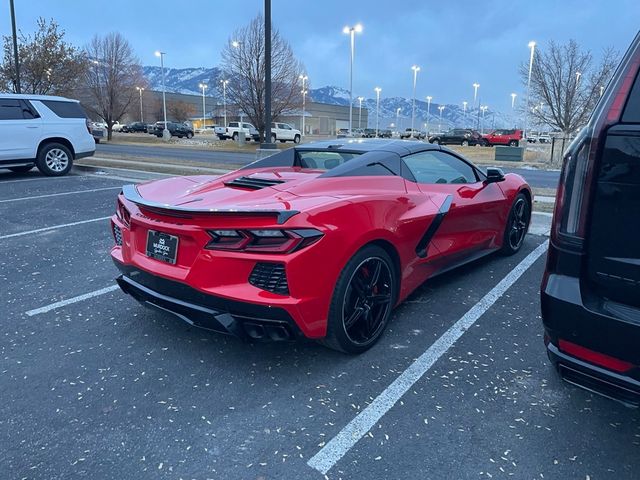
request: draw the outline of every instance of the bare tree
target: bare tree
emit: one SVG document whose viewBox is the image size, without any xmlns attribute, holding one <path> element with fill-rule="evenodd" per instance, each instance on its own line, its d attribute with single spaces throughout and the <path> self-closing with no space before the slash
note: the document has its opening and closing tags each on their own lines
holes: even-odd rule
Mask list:
<svg viewBox="0 0 640 480">
<path fill-rule="evenodd" d="M 167 108 L 168 114 L 170 118 L 177 122 L 183 122 L 187 120 L 195 115 L 196 109 L 194 105 L 183 101 L 168 101 L 167 104 Z"/>
<path fill-rule="evenodd" d="M 21 73 L 20 78 L 23 93 L 42 94 L 73 95 L 88 66 L 87 58 L 83 51 L 64 41 L 65 31 L 59 28 L 58 24 L 53 20 L 47 21 L 40 17 L 37 21 L 37 30 L 33 36 L 20 33 L 18 52 Z M 8 90 L 15 91 L 16 82 L 12 38 L 8 36 L 3 36 L 3 60 L 0 66 L 0 90 Z"/>
<path fill-rule="evenodd" d="M 235 31 L 232 38 L 222 52 L 222 67 L 224 78 L 230 80 L 226 87 L 228 101 L 234 104 L 247 116 L 259 131 L 262 139 L 264 139 L 265 123 L 265 46 L 264 17 L 259 15 L 246 26 Z M 304 71 L 303 65 L 295 57 L 292 49 L 288 42 L 282 38 L 278 30 L 274 28 L 272 32 L 272 69 L 271 73 L 272 83 L 272 120 L 276 121 L 287 110 L 300 108 L 302 102 L 300 74 Z"/>
<path fill-rule="evenodd" d="M 569 134 L 586 124 L 591 113 L 613 73 L 619 61 L 619 54 L 612 48 L 608 48 L 603 51 L 600 62 L 596 65 L 590 51 L 583 51 L 575 40 L 570 40 L 566 45 L 560 45 L 551 41 L 546 49 L 538 50 L 533 64 L 531 83 L 530 117 L 539 123 L 548 125 L 565 133 Z M 520 73 L 523 83 L 527 85 L 528 63 L 520 66 Z"/>
<path fill-rule="evenodd" d="M 145 81 L 139 61 L 135 56 L 129 43 L 120 33 L 110 33 L 103 37 L 95 36 L 86 48 L 86 52 L 90 60 L 90 66 L 86 75 L 86 83 L 87 97 L 84 103 L 88 109 L 103 119 L 107 125 L 108 139 L 112 139 L 112 132 L 113 124 L 121 119 L 128 111 L 137 95 L 136 86 L 145 86 Z"/>
</svg>

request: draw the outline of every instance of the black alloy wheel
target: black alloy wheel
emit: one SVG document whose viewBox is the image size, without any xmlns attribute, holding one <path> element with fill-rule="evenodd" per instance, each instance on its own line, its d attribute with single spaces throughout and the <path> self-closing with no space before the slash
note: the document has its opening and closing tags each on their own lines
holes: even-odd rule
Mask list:
<svg viewBox="0 0 640 480">
<path fill-rule="evenodd" d="M 327 336 L 322 342 L 329 347 L 347 353 L 355 354 L 364 352 L 376 343 L 384 331 L 389 321 L 395 301 L 397 288 L 397 275 L 391 259 L 384 249 L 370 244 L 358 252 L 352 257 L 343 270 L 336 284 L 329 313 Z"/>
<path fill-rule="evenodd" d="M 531 217 L 531 206 L 529 200 L 524 194 L 521 193 L 516 196 L 509 215 L 503 241 L 502 252 L 507 255 L 512 255 L 519 251 L 524 241 L 529 225 Z"/>
</svg>

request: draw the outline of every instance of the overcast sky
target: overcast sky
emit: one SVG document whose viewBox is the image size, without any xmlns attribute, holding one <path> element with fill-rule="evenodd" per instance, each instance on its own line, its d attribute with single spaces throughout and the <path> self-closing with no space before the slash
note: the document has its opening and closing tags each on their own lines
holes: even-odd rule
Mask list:
<svg viewBox="0 0 640 480">
<path fill-rule="evenodd" d="M 535 1 L 495 0 L 482 1 L 426 0 L 421 1 L 273 0 L 273 23 L 290 42 L 296 55 L 305 63 L 312 88 L 332 85 L 348 88 L 349 40 L 341 29 L 347 24 L 361 23 L 365 29 L 356 37 L 356 58 L 354 68 L 354 96 L 375 97 L 374 86 L 381 86 L 383 96 L 412 96 L 412 64 L 421 66 L 417 83 L 417 97 L 434 96 L 434 102 L 459 103 L 473 98 L 472 82 L 479 82 L 481 101 L 500 111 L 510 108 L 510 93 L 523 91 L 517 75 L 518 64 L 528 61 L 528 42 L 533 39 L 543 47 L 550 40 L 565 42 L 572 37 L 597 56 L 605 46 L 613 46 L 623 53 L 640 27 L 640 0 L 539 0 Z M 66 31 L 68 40 L 77 45 L 85 45 L 94 34 L 119 31 L 131 42 L 143 65 L 155 65 L 158 60 L 152 53 L 157 49 L 167 51 L 166 65 L 170 67 L 216 66 L 221 48 L 232 37 L 234 30 L 248 22 L 264 5 L 263 0 L 201 0 L 197 2 L 117 0 L 86 2 L 75 0 L 15 0 L 18 27 L 26 32 L 33 32 L 37 17 L 54 18 Z M 0 34 L 10 34 L 9 1 L 0 2 Z"/>
</svg>

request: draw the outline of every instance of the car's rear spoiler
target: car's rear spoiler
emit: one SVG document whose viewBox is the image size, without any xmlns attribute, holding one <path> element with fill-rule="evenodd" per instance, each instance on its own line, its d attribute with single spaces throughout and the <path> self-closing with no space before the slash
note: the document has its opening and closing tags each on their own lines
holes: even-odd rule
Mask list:
<svg viewBox="0 0 640 480">
<path fill-rule="evenodd" d="M 292 217 L 301 212 L 294 210 L 258 209 L 248 209 L 244 207 L 212 208 L 196 208 L 184 206 L 179 206 L 167 204 L 143 198 L 138 191 L 134 184 L 123 185 L 122 192 L 123 196 L 128 200 L 136 204 L 170 215 L 174 212 L 180 214 L 216 215 L 269 216 L 277 216 L 277 224 L 283 224 Z"/>
</svg>

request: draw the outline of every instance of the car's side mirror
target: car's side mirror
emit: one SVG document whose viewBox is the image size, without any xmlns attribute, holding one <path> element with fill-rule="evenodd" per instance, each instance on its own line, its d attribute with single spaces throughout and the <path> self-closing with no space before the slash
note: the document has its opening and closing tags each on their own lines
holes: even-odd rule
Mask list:
<svg viewBox="0 0 640 480">
<path fill-rule="evenodd" d="M 486 179 L 486 183 L 495 183 L 500 182 L 505 180 L 504 172 L 499 168 L 487 168 L 486 173 L 487 178 Z"/>
</svg>

